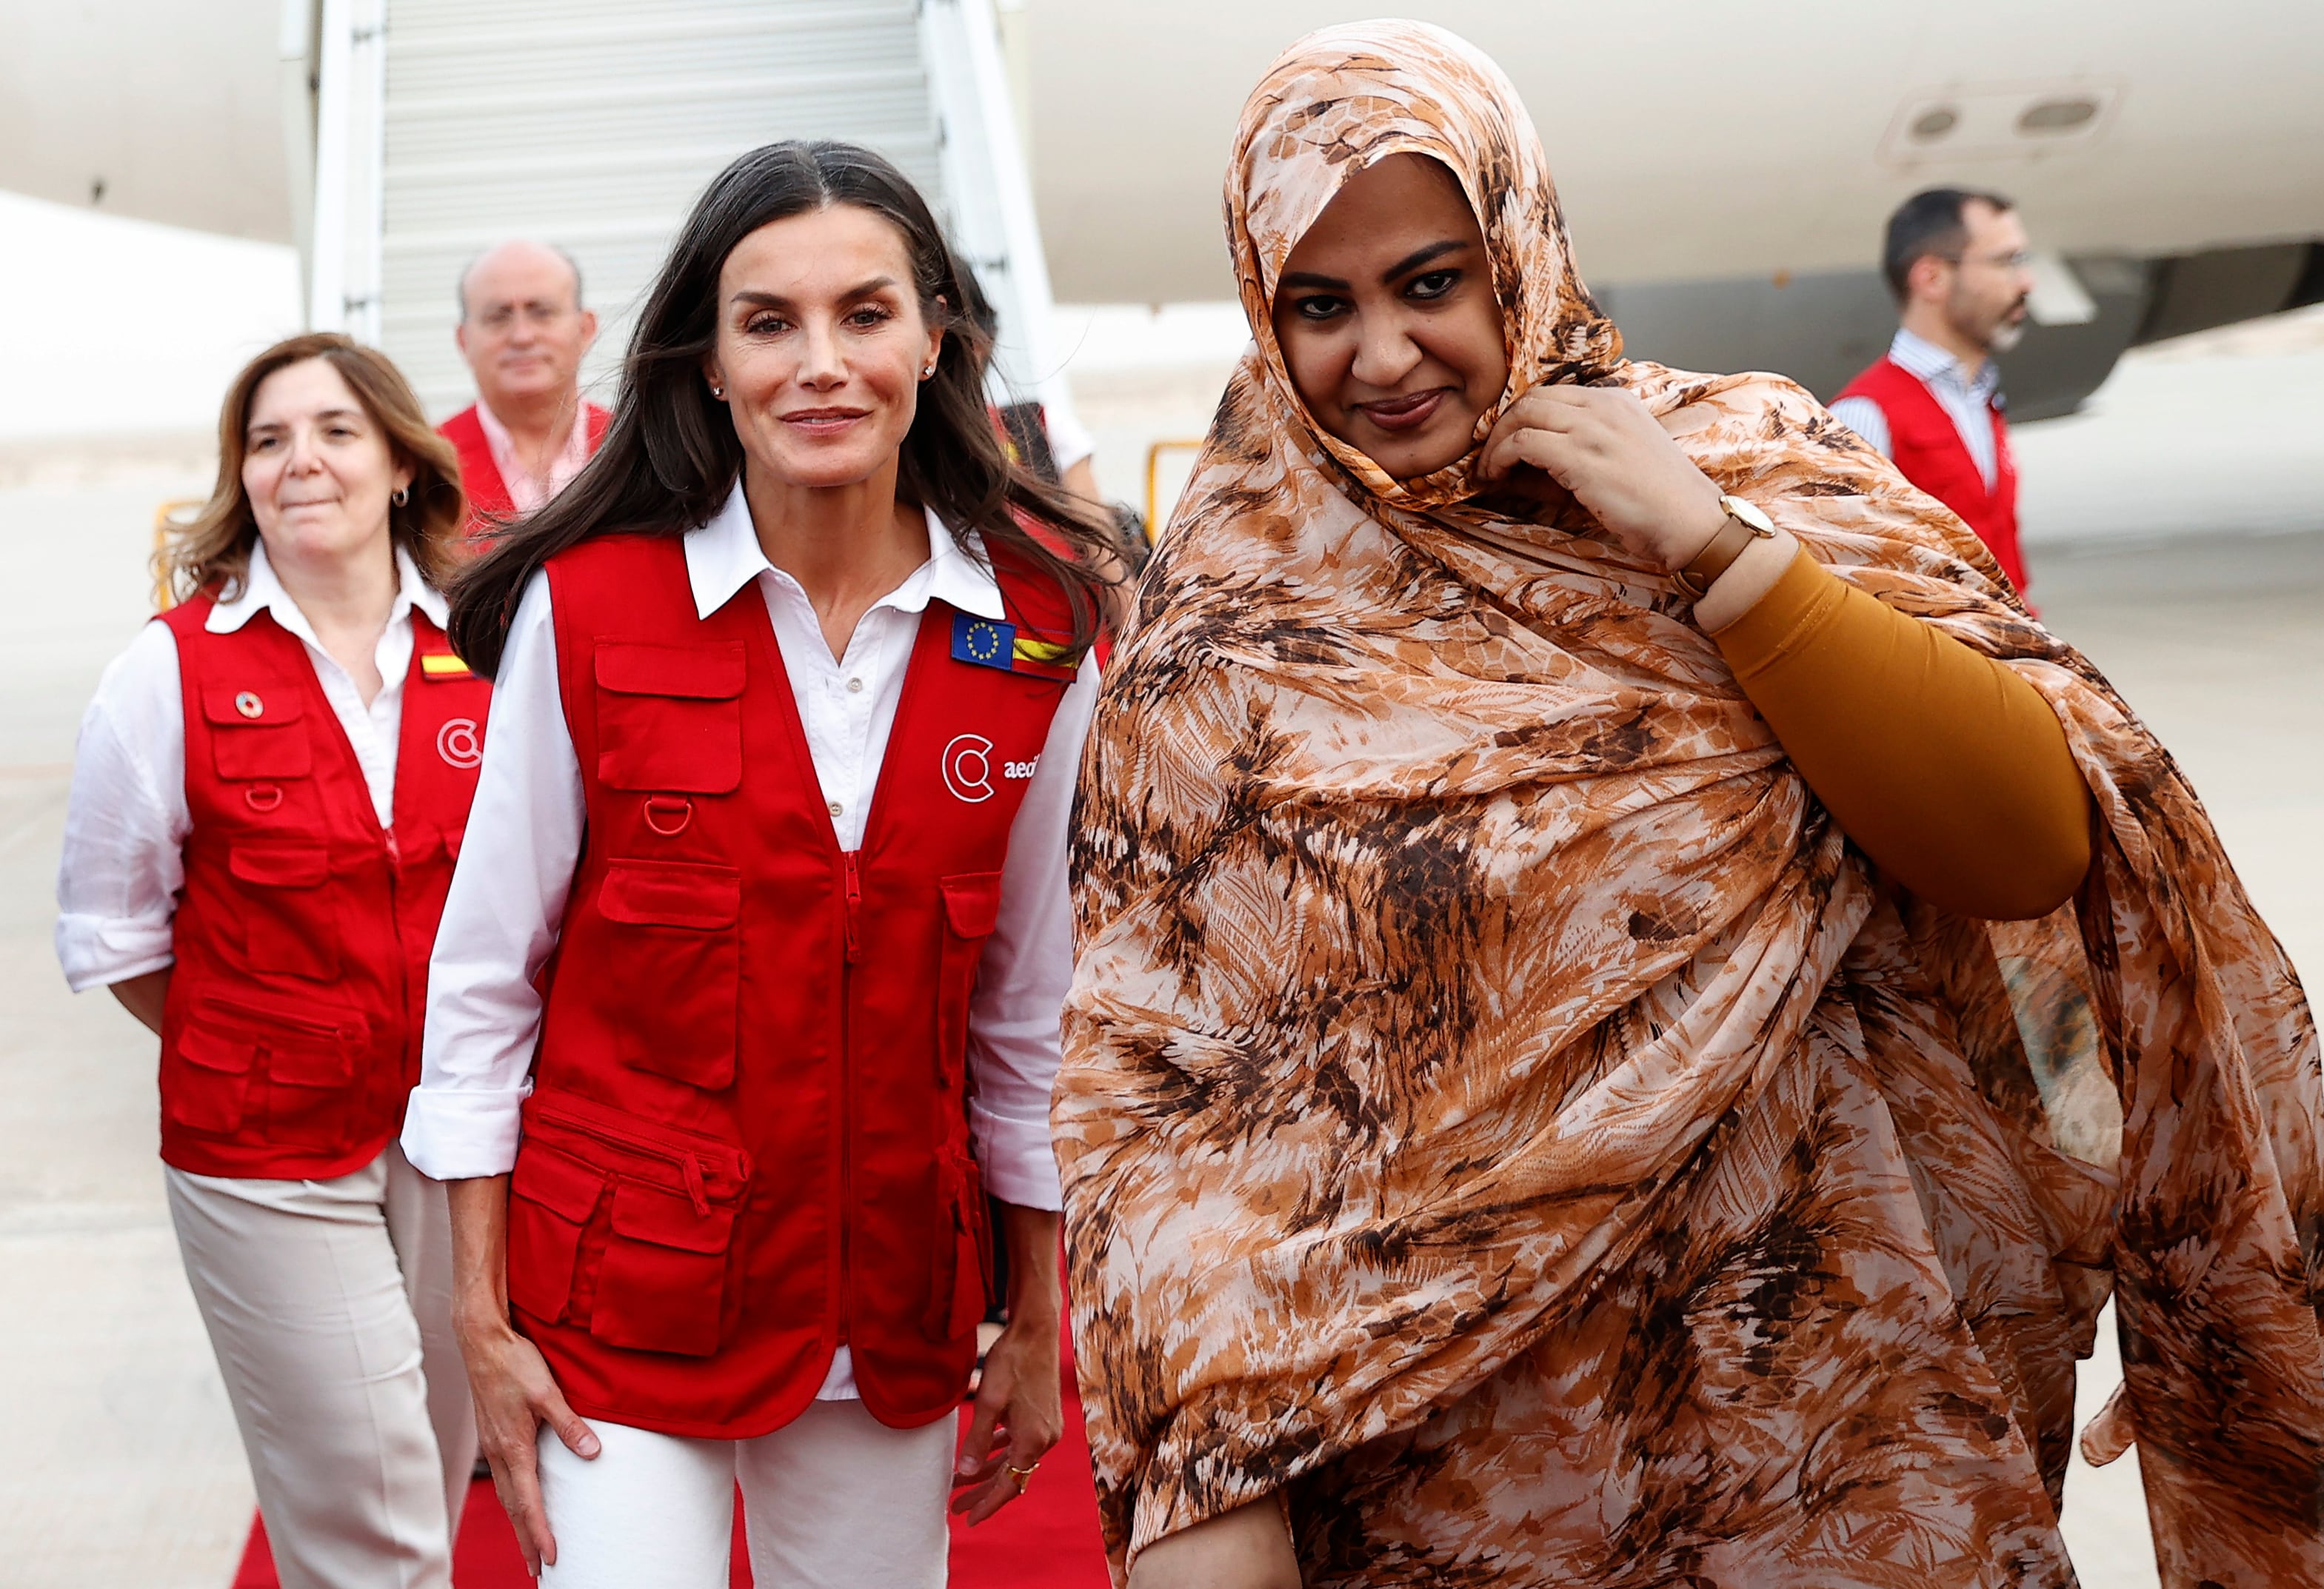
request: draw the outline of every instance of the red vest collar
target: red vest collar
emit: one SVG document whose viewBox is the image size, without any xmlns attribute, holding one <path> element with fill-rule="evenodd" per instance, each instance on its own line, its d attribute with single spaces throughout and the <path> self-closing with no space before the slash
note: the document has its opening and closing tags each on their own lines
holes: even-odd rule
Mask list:
<svg viewBox="0 0 2324 1589">
<path fill-rule="evenodd" d="M 1908 481 L 1950 509 L 1978 536 L 2013 585 L 2022 593 L 2026 583 L 2016 519 L 2017 480 L 2005 418 L 1997 404 L 1989 406 L 1995 429 L 1997 477 L 1988 486 L 1950 415 L 1920 378 L 1885 356 L 1860 374 L 1840 396 L 1868 398 L 1879 407 L 1890 428 L 1892 461 Z"/>
</svg>

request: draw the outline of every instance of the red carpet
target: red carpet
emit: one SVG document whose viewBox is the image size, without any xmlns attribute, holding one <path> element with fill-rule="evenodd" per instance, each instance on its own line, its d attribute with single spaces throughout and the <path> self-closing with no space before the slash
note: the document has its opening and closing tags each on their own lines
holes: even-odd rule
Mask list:
<svg viewBox="0 0 2324 1589">
<path fill-rule="evenodd" d="M 1064 1438 L 1047 1458 L 1026 1496 L 973 1531 L 954 1520 L 950 1581 L 958 1589 L 1106 1589 L 1110 1582 L 1100 1542 L 1084 1424 L 1068 1359 Z M 489 1483 L 473 1486 L 455 1553 L 456 1589 L 534 1589 L 511 1529 Z M 261 1524 L 255 1523 L 232 1589 L 280 1589 Z M 737 1550 L 732 1580 L 734 1589 L 750 1589 L 752 1575 L 742 1550 L 738 1506 Z"/>
</svg>

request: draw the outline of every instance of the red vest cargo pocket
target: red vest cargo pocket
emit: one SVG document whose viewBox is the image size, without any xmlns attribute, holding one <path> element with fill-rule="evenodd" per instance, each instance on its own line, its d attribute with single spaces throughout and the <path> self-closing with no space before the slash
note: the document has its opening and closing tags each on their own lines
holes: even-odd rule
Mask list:
<svg viewBox="0 0 2324 1589">
<path fill-rule="evenodd" d="M 327 1150 L 350 1148 L 350 1121 L 368 1091 L 371 1033 L 368 1021 L 360 1013 L 290 1000 L 208 996 L 197 1005 L 203 1023 L 233 1033 L 244 1052 L 255 1052 L 254 1073 L 265 1080 L 263 1138 L 278 1144 Z"/>
<path fill-rule="evenodd" d="M 589 1325 L 591 1334 L 608 1344 L 634 1349 L 696 1355 L 715 1354 L 720 1341 L 728 1260 L 735 1208 L 698 1202 L 684 1193 L 625 1181 L 617 1188 L 612 1207 L 611 1233 L 600 1270 Z"/>
<path fill-rule="evenodd" d="M 705 1356 L 716 1351 L 725 1296 L 724 1277 L 733 1221 L 752 1174 L 749 1154 L 724 1140 L 665 1127 L 602 1102 L 565 1093 L 536 1092 L 524 1107 L 524 1138 L 512 1183 L 511 1273 L 512 1299 L 540 1318 L 563 1318 L 613 1346 Z M 613 1195 L 600 1201 L 600 1189 L 609 1182 Z M 530 1301 L 516 1298 L 521 1283 Z"/>
<path fill-rule="evenodd" d="M 272 1144 L 335 1153 L 354 1148 L 360 1139 L 357 1117 L 369 1088 L 343 1076 L 317 1086 L 308 1080 L 327 1068 L 316 1052 L 268 1045 L 261 1050 L 261 1066 L 267 1073 L 264 1139 Z M 383 1123 L 393 1126 L 394 1116 Z"/>
<path fill-rule="evenodd" d="M 967 1017 L 977 970 L 985 944 L 996 928 L 1001 890 L 1001 872 L 954 875 L 940 879 L 945 923 L 938 968 L 938 1078 L 945 1086 L 958 1088 L 963 1075 L 967 1037 Z"/>
<path fill-rule="evenodd" d="M 229 780 L 275 779 L 308 776 L 312 771 L 312 748 L 309 732 L 300 721 L 304 710 L 300 692 L 288 684 L 275 683 L 252 688 L 211 685 L 203 689 L 203 714 L 209 730 L 217 776 Z"/>
<path fill-rule="evenodd" d="M 243 840 L 234 843 L 228 856 L 229 870 L 237 884 L 241 907 L 236 914 L 245 965 L 253 972 L 286 974 L 320 981 L 337 977 L 341 961 L 334 893 L 329 888 L 329 852 L 325 843 Z"/>
<path fill-rule="evenodd" d="M 990 1236 L 980 1173 L 973 1159 L 958 1158 L 941 1167 L 938 1216 L 931 1245 L 931 1281 L 923 1328 L 929 1340 L 951 1343 L 973 1332 L 989 1309 Z"/>
<path fill-rule="evenodd" d="M 746 675 L 745 649 L 739 640 L 683 647 L 600 641 L 595 651 L 599 782 L 614 789 L 683 793 L 725 794 L 739 788 L 742 776 L 742 695 Z"/>
<path fill-rule="evenodd" d="M 598 993 L 600 1015 L 623 1062 L 707 1089 L 724 1088 L 733 1082 L 738 1020 L 740 872 L 732 867 L 673 862 L 613 860 L 601 884 L 598 902 L 610 940 L 608 962 L 622 971 Z"/>
<path fill-rule="evenodd" d="M 369 1057 L 361 1044 L 341 1045 L 307 1036 L 269 1036 L 261 1044 L 261 1066 L 267 1079 L 265 1138 L 275 1144 L 338 1152 L 357 1145 L 355 1118 L 371 1088 L 371 1079 L 357 1064 Z"/>
<path fill-rule="evenodd" d="M 571 1301 L 582 1236 L 603 1199 L 605 1176 L 564 1153 L 542 1146 L 529 1136 L 521 1146 L 512 1177 L 507 1261 L 510 1300 L 515 1308 L 548 1323 L 564 1322 Z"/>
<path fill-rule="evenodd" d="M 167 1053 L 159 1073 L 162 1108 L 169 1120 L 188 1130 L 222 1135 L 231 1135 L 242 1128 L 255 1051 L 253 1042 L 247 1037 L 211 1030 L 189 1022 L 179 1029 L 175 1049 Z"/>
</svg>

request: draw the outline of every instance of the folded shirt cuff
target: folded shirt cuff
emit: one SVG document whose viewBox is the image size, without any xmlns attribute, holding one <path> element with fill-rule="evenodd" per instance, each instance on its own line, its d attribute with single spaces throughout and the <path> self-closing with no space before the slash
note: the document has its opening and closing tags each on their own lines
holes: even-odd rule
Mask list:
<svg viewBox="0 0 2324 1589">
<path fill-rule="evenodd" d="M 513 1165 L 521 1135 L 521 1107 L 531 1090 L 530 1081 L 519 1090 L 504 1091 L 415 1088 L 409 1098 L 401 1142 L 405 1156 L 420 1171 L 441 1181 L 507 1174 Z"/>
<path fill-rule="evenodd" d="M 59 917 L 54 932 L 54 946 L 69 986 L 75 994 L 168 968 L 174 963 L 173 928 L 167 916 L 157 923 L 66 913 Z"/>
<path fill-rule="evenodd" d="M 971 1102 L 968 1121 L 978 1152 L 982 1180 L 986 1190 L 1001 1201 L 1025 1208 L 1055 1211 L 1062 1208 L 1062 1198 L 1047 1120 L 1025 1120 L 996 1115 Z"/>
</svg>

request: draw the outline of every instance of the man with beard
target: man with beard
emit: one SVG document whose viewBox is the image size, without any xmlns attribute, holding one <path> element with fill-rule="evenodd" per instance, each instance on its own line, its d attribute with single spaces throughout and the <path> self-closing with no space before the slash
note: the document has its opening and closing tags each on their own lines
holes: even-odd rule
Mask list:
<svg viewBox="0 0 2324 1589">
<path fill-rule="evenodd" d="M 1950 508 L 1980 537 L 2022 597 L 2027 584 L 2016 524 L 2016 479 L 1993 354 L 2011 349 L 2021 336 L 2032 286 L 2025 231 L 2009 199 L 1992 194 L 1941 187 L 1906 199 L 1886 224 L 1883 271 L 1901 307 L 1901 324 L 1886 355 L 1857 377 L 1831 406 L 1833 414 L 1889 458 L 1913 483 Z"/>
</svg>

